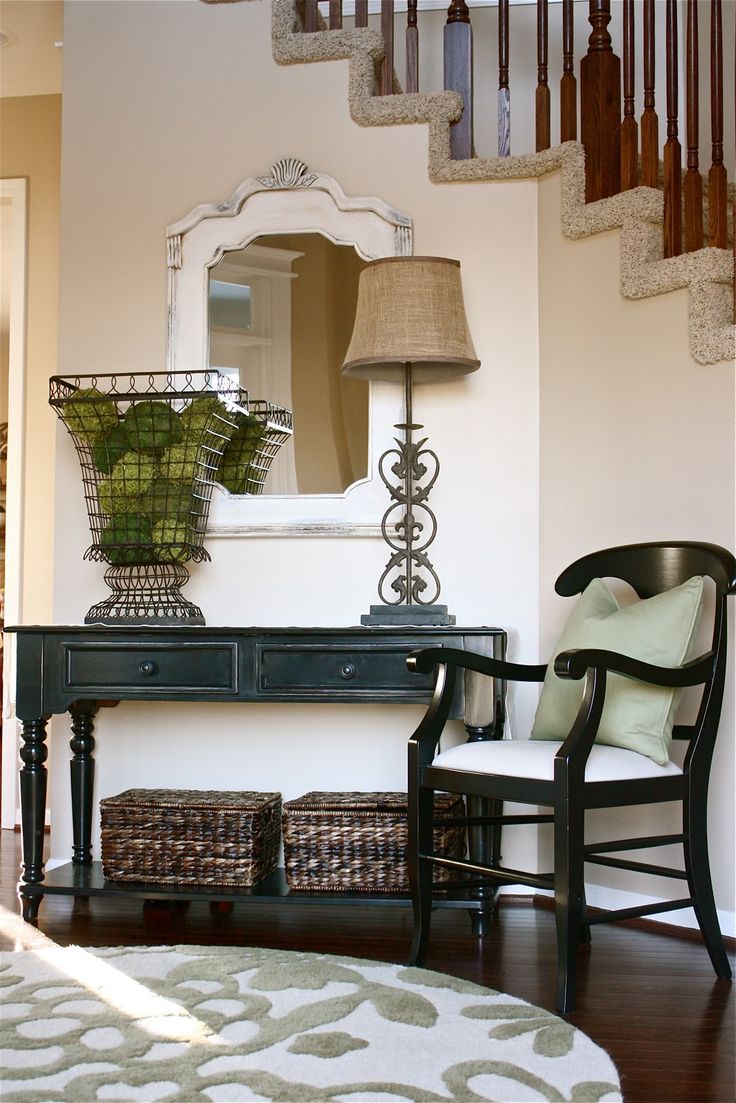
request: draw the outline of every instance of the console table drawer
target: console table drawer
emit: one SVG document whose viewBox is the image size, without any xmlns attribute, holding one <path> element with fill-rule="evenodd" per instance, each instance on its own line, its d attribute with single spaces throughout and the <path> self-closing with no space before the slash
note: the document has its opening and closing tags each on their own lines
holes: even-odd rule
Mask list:
<svg viewBox="0 0 736 1103">
<path fill-rule="evenodd" d="M 64 646 L 64 688 L 78 692 L 122 692 L 148 694 L 175 692 L 179 695 L 194 694 L 232 694 L 237 692 L 237 647 L 234 643 L 188 644 L 162 643 L 140 646 L 118 643 L 86 645 L 68 644 Z"/>
<path fill-rule="evenodd" d="M 378 643 L 366 646 L 334 645 L 306 645 L 300 646 L 264 645 L 257 650 L 257 689 L 264 693 L 297 694 L 309 691 L 313 694 L 322 690 L 331 694 L 344 692 L 346 696 L 357 696 L 362 692 L 401 693 L 404 697 L 413 690 L 423 697 L 433 688 L 434 674 L 416 675 L 409 671 L 406 665 L 406 657 L 416 646 L 415 641 L 398 642 L 389 644 Z"/>
</svg>

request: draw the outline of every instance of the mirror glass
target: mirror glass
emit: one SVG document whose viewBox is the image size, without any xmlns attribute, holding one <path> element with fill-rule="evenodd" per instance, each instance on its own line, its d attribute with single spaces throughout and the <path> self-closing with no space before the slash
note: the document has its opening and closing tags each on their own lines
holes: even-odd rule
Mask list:
<svg viewBox="0 0 736 1103">
<path fill-rule="evenodd" d="M 259 236 L 244 248 L 227 251 L 208 271 L 209 364 L 247 388 L 251 399 L 264 399 L 293 411 L 293 438 L 278 451 L 263 491 L 269 495 L 308 495 L 341 493 L 367 475 L 369 447 L 369 386 L 366 381 L 341 377 L 340 370 L 351 335 L 355 315 L 359 274 L 365 263 L 351 245 L 338 245 L 318 232 Z"/>
</svg>

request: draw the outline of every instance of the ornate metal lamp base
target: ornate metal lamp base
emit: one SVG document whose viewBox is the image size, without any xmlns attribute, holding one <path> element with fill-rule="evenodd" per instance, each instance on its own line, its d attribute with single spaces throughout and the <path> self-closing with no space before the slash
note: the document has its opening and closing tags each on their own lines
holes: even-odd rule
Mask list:
<svg viewBox="0 0 736 1103">
<path fill-rule="evenodd" d="M 402 605 L 371 605 L 369 614 L 362 614 L 361 619 L 361 624 L 370 626 L 411 625 L 453 625 L 457 622 L 455 616 L 448 613 L 448 606 L 441 604 L 432 604 L 426 605 L 416 604 Z"/>
</svg>

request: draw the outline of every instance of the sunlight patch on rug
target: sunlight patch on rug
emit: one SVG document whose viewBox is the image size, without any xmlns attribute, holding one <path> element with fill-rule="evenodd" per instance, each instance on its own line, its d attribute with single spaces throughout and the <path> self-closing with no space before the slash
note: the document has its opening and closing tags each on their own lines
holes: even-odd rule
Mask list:
<svg viewBox="0 0 736 1103">
<path fill-rule="evenodd" d="M 186 1101 L 212 1103 L 347 1101 L 434 1101 L 501 1100 L 505 1103 L 621 1103 L 619 1079 L 609 1055 L 569 1023 L 521 1000 L 436 972 L 351 958 L 258 948 L 180 946 L 95 949 L 55 948 L 3 954 L 0 976 L 2 1002 L 0 1095 L 5 1103 L 66 1103 Z"/>
</svg>

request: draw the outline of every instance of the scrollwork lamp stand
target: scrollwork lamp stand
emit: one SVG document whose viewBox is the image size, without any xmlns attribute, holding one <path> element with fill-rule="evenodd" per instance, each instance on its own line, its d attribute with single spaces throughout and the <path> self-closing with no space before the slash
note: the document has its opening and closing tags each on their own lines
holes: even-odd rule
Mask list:
<svg viewBox="0 0 736 1103">
<path fill-rule="evenodd" d="M 435 451 L 424 447 L 427 438 L 414 442 L 413 433 L 424 426 L 413 422 L 412 405 L 412 365 L 408 362 L 405 366 L 405 419 L 394 427 L 404 433 L 404 440 L 396 439 L 396 448 L 388 449 L 379 459 L 379 473 L 392 499 L 382 519 L 381 528 L 383 537 L 393 552 L 379 581 L 378 592 L 386 606 L 423 605 L 430 609 L 439 596 L 441 588 L 439 578 L 426 552 L 437 532 L 436 516 L 426 502 L 439 473 L 440 463 Z M 430 459 L 431 467 L 427 467 L 424 459 Z M 394 480 L 386 475 L 387 466 Z M 422 484 L 428 474 L 430 480 Z"/>
<path fill-rule="evenodd" d="M 436 604 L 441 591 L 440 579 L 426 552 L 437 533 L 437 520 L 427 501 L 441 469 L 439 459 L 424 438 L 415 441 L 414 432 L 424 428 L 413 421 L 413 382 L 431 382 L 453 379 L 479 368 L 467 325 L 458 261 L 433 257 L 394 257 L 370 262 L 361 273 L 354 331 L 342 371 L 347 376 L 404 383 L 404 421 L 394 426 L 404 434 L 379 458 L 378 471 L 392 499 L 381 523 L 382 534 L 392 553 L 378 582 L 378 592 L 383 604 L 371 606 L 371 612 L 361 617 L 362 624 L 453 624 L 455 618 L 447 613 L 447 606 Z"/>
</svg>

